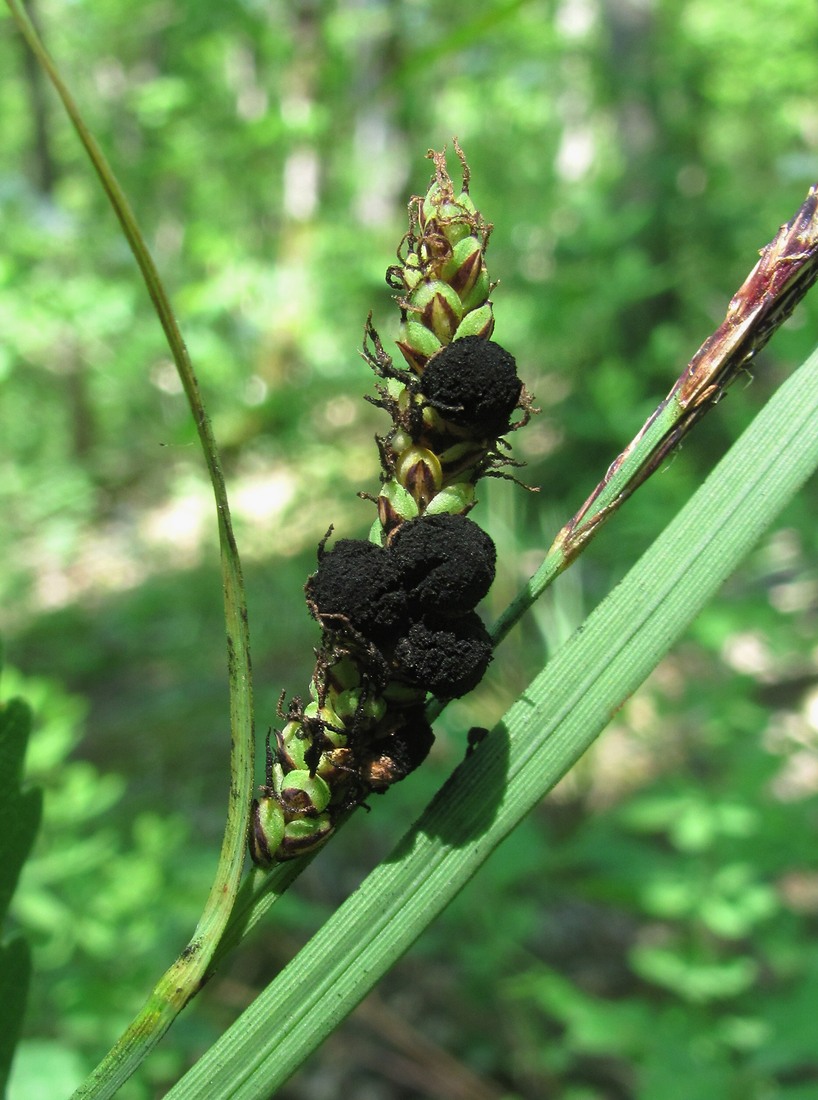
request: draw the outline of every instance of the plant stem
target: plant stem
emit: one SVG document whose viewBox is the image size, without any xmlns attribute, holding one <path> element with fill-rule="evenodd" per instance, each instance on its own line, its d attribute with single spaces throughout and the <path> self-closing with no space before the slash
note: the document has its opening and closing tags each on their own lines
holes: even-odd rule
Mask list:
<svg viewBox="0 0 818 1100">
<path fill-rule="evenodd" d="M 790 314 L 818 278 L 818 184 L 814 184 L 794 217 L 782 226 L 774 239 L 762 250 L 760 260 L 730 302 L 724 322 L 701 346 L 664 400 L 651 415 L 626 449 L 617 457 L 585 503 L 557 535 L 542 564 L 494 626 L 492 636 L 497 645 L 532 604 L 583 549 L 633 492 L 661 467 L 663 462 L 704 414 L 721 400 L 728 386 L 743 371 Z"/>
</svg>

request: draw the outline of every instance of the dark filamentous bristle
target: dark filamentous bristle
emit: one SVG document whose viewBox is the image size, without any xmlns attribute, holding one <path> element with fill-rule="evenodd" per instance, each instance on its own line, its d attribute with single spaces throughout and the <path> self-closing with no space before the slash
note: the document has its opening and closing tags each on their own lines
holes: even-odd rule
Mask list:
<svg viewBox="0 0 818 1100">
<path fill-rule="evenodd" d="M 407 621 L 406 598 L 402 588 L 399 570 L 391 555 L 385 549 L 365 540 L 341 539 L 321 558 L 318 569 L 308 580 L 304 589 L 316 617 L 330 627 L 342 626 L 345 620 L 364 635 L 376 640 L 401 628 Z"/>
<path fill-rule="evenodd" d="M 420 517 L 404 524 L 399 528 L 390 545 L 390 551 L 400 570 L 410 612 L 415 618 L 424 613 L 435 613 L 445 616 L 456 616 L 470 612 L 487 593 L 494 579 L 496 559 L 496 550 L 492 539 L 475 523 L 463 515 L 440 514 Z"/>
<path fill-rule="evenodd" d="M 420 391 L 431 406 L 452 423 L 470 429 L 482 437 L 495 438 L 508 430 L 510 416 L 517 405 L 522 391 L 522 383 L 517 375 L 515 358 L 496 342 L 471 335 L 456 340 L 441 349 L 426 365 L 420 384 Z"/>
<path fill-rule="evenodd" d="M 483 677 L 492 656 L 491 639 L 478 615 L 473 612 L 458 619 L 448 619 L 429 617 L 413 624 L 395 648 L 395 658 L 402 672 L 432 693 L 442 698 L 457 698 L 474 689 Z"/>
</svg>

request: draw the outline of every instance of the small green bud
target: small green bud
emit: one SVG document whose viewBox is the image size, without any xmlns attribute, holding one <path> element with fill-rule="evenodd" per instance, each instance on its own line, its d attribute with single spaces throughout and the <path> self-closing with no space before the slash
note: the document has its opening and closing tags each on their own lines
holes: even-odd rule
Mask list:
<svg viewBox="0 0 818 1100">
<path fill-rule="evenodd" d="M 337 712 L 345 722 L 355 719 L 370 724 L 377 724 L 383 717 L 386 712 L 386 704 L 380 697 L 367 695 L 362 705 L 363 689 L 357 688 L 338 694 L 335 698 L 334 702 Z"/>
<path fill-rule="evenodd" d="M 472 440 L 465 440 L 448 448 L 438 456 L 444 473 L 444 479 L 449 480 L 462 475 L 473 469 L 475 465 L 485 457 L 485 446 Z"/>
<path fill-rule="evenodd" d="M 361 680 L 360 666 L 351 657 L 343 656 L 327 669 L 327 682 L 333 692 L 339 692 L 359 685 Z"/>
<path fill-rule="evenodd" d="M 277 851 L 284 837 L 285 829 L 285 820 L 283 811 L 277 800 L 271 797 L 253 800 L 250 833 L 250 850 L 253 861 L 261 867 L 270 867 L 275 861 Z"/>
<path fill-rule="evenodd" d="M 410 367 L 421 374 L 425 364 L 432 355 L 442 347 L 442 343 L 433 332 L 417 321 L 403 321 L 399 328 L 399 337 L 397 345 Z"/>
<path fill-rule="evenodd" d="M 461 241 L 472 235 L 473 231 L 473 226 L 470 218 L 465 216 L 460 211 L 457 216 L 440 221 L 440 228 L 450 245 L 455 246 Z"/>
<path fill-rule="evenodd" d="M 422 407 L 422 422 L 424 432 L 434 434 L 447 431 L 448 427 L 439 412 L 428 405 Z"/>
<path fill-rule="evenodd" d="M 391 436 L 390 443 L 391 449 L 395 454 L 399 454 L 414 444 L 411 436 L 406 431 L 398 430 Z"/>
<path fill-rule="evenodd" d="M 477 272 L 472 287 L 462 293 L 462 304 L 464 317 L 487 301 L 491 288 L 488 272 L 484 264 Z"/>
<path fill-rule="evenodd" d="M 489 338 L 493 332 L 494 326 L 493 310 L 490 302 L 486 302 L 486 304 L 478 309 L 474 309 L 465 316 L 454 334 L 453 340 L 459 339 L 466 336 L 476 336 L 484 338 Z"/>
<path fill-rule="evenodd" d="M 279 793 L 279 797 L 286 811 L 293 813 L 320 814 L 328 807 L 331 797 L 331 791 L 326 782 L 317 775 L 311 775 L 307 770 L 294 770 L 284 776 Z"/>
<path fill-rule="evenodd" d="M 440 280 L 431 280 L 421 284 L 409 299 L 411 307 L 416 313 L 415 320 L 420 322 L 425 328 L 431 330 L 443 345 L 449 342 L 462 317 L 462 307 L 459 295 L 446 283 Z"/>
<path fill-rule="evenodd" d="M 459 482 L 446 487 L 433 497 L 425 509 L 425 515 L 432 515 L 445 513 L 450 514 L 463 514 L 473 505 L 475 498 L 475 488 L 471 482 Z"/>
<path fill-rule="evenodd" d="M 280 763 L 286 767 L 288 771 L 306 768 L 305 755 L 310 743 L 299 722 L 292 721 L 286 724 L 279 740 L 279 751 L 278 755 Z M 279 767 L 276 779 L 276 786 L 277 790 L 284 772 Z"/>
<path fill-rule="evenodd" d="M 430 221 L 456 217 L 462 212 L 454 200 L 451 185 L 447 180 L 447 187 L 441 187 L 439 182 L 435 181 L 430 185 L 424 198 L 420 213 L 420 223 L 422 228 L 426 227 Z"/>
<path fill-rule="evenodd" d="M 376 518 L 373 522 L 370 528 L 367 540 L 378 546 L 383 546 L 385 539 L 383 526 L 380 518 Z"/>
<path fill-rule="evenodd" d="M 409 492 L 395 478 L 384 483 L 378 498 L 378 509 L 379 519 L 384 530 L 388 532 L 400 523 L 416 517 L 419 513 L 418 505 Z"/>
<path fill-rule="evenodd" d="M 424 277 L 424 272 L 419 259 L 416 253 L 410 252 L 405 260 L 401 272 L 402 279 L 407 290 L 411 292 L 421 282 Z"/>
<path fill-rule="evenodd" d="M 330 706 L 318 707 L 316 703 L 307 705 L 304 712 L 305 718 L 312 719 L 319 719 L 323 724 L 323 735 L 332 746 L 338 747 L 346 744 L 346 735 L 343 731 L 344 723 L 335 710 Z"/>
<path fill-rule="evenodd" d="M 386 382 L 386 387 L 387 393 L 401 404 L 405 402 L 406 387 L 401 381 L 395 378 L 389 378 Z"/>
<path fill-rule="evenodd" d="M 420 214 L 420 225 L 428 237 L 437 232 L 443 235 L 451 245 L 455 245 L 473 232 L 476 211 L 468 195 L 462 194 L 459 199 L 454 199 L 450 190 L 442 188 L 435 182 L 429 189 L 423 203 Z"/>
<path fill-rule="evenodd" d="M 304 710 L 305 717 L 310 718 L 318 718 L 325 724 L 334 726 L 338 726 L 340 722 L 339 716 L 331 706 L 327 705 L 319 707 L 317 701 L 307 705 Z"/>
<path fill-rule="evenodd" d="M 314 818 L 299 818 L 287 822 L 279 851 L 279 858 L 287 859 L 306 854 L 323 844 L 333 832 L 334 828 L 329 814 L 324 813 Z"/>
<path fill-rule="evenodd" d="M 395 468 L 396 478 L 409 492 L 422 510 L 439 490 L 443 482 L 443 475 L 440 463 L 436 455 L 429 449 L 417 446 L 412 446 L 399 455 Z"/>
<path fill-rule="evenodd" d="M 406 386 L 402 386 L 400 392 L 397 396 L 399 410 L 406 413 L 412 406 L 415 401 L 415 397 Z"/>
<path fill-rule="evenodd" d="M 458 243 L 454 248 L 451 255 L 440 270 L 441 277 L 456 291 L 465 307 L 464 300 L 471 291 L 484 268 L 482 248 L 479 241 L 471 235 Z M 483 297 L 487 297 L 488 289 Z M 488 278 L 485 284 L 488 288 Z"/>
<path fill-rule="evenodd" d="M 477 209 L 468 191 L 463 190 L 460 194 L 457 201 L 460 207 L 466 211 L 471 217 L 476 218 L 477 216 Z"/>
</svg>

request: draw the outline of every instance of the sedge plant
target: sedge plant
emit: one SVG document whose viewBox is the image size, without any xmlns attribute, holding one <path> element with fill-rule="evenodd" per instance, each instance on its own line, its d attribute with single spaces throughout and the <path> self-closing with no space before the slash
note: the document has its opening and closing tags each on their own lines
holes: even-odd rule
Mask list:
<svg viewBox="0 0 818 1100">
<path fill-rule="evenodd" d="M 402 311 L 398 367 L 369 323 L 364 356 L 377 377 L 375 401 L 393 422 L 380 441 L 383 477 L 370 539 L 354 546 L 323 543 L 306 598 L 322 634 L 309 703 L 294 700 L 283 712 L 284 726 L 269 747 L 268 779 L 251 816 L 253 724 L 247 621 L 240 567 L 217 450 L 186 349 L 158 273 L 116 179 L 17 0 L 8 0 L 14 19 L 60 94 L 133 250 L 168 340 L 199 432 L 216 499 L 224 579 L 233 744 L 227 829 L 210 898 L 188 946 L 154 988 L 144 1008 L 76 1097 L 111 1097 L 163 1036 L 179 1011 L 362 800 L 401 779 L 420 763 L 430 739 L 430 722 L 446 701 L 477 683 L 495 644 L 722 394 L 815 280 L 818 263 L 817 190 L 779 233 L 733 301 L 723 326 L 708 340 L 631 445 L 614 461 L 587 502 L 560 532 L 536 576 L 489 632 L 474 613 L 493 571 L 492 549 L 467 517 L 479 477 L 508 473 L 507 433 L 526 422 L 532 406 L 507 351 L 493 341 L 493 310 L 484 256 L 490 230 L 471 202 L 466 166 L 462 191 L 455 191 L 440 153 L 429 193 L 415 201 L 399 261 L 387 274 Z M 818 464 L 818 358 L 814 356 L 784 385 L 713 474 L 626 578 L 527 688 L 493 731 L 467 756 L 393 853 L 170 1093 L 173 1098 L 267 1097 L 293 1072 L 427 926 L 517 823 L 572 766 Z M 360 600 L 363 577 L 376 578 L 379 600 Z M 430 593 L 427 585 L 439 544 L 443 568 Z M 256 866 L 242 876 L 248 831 Z M 464 552 L 475 569 L 448 570 Z M 446 664 L 453 649 L 464 661 Z"/>
</svg>

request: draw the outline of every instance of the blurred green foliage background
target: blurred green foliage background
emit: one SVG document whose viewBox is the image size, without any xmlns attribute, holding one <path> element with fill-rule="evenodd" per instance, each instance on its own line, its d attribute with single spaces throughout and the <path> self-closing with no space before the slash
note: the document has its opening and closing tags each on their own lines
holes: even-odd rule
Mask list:
<svg viewBox="0 0 818 1100">
<path fill-rule="evenodd" d="M 377 488 L 379 412 L 360 399 L 372 386 L 358 351 L 368 310 L 385 339 L 398 321 L 383 274 L 406 227 L 405 203 L 429 181 L 425 151 L 460 139 L 472 164 L 472 198 L 495 229 L 488 256 L 500 342 L 513 351 L 542 412 L 513 442 L 537 495 L 501 482 L 484 483 L 476 516 L 498 541 L 501 571 L 485 612 L 495 618 L 712 329 L 763 247 L 818 177 L 818 7 L 802 0 L 474 0 L 467 9 L 435 0 L 248 0 L 230 5 L 164 0 L 133 4 L 39 1 L 32 12 L 132 202 L 172 295 L 221 444 L 247 577 L 260 731 L 274 722 L 277 694 L 306 690 L 317 636 L 300 591 L 326 527 L 363 537 L 372 511 L 355 493 Z M 818 534 L 812 485 L 556 793 L 497 853 L 470 888 L 280 1095 L 292 1100 L 332 1097 L 614 1100 L 703 1096 L 795 1100 L 818 1097 L 818 860 L 814 838 L 818 805 Z M 228 793 L 228 715 L 215 518 L 189 415 L 149 300 L 77 139 L 7 18 L 0 17 L 0 498 L 0 623 L 10 664 L 2 695 L 25 694 L 38 717 L 28 771 L 47 791 L 45 824 L 13 909 L 35 950 L 36 975 L 12 1092 L 14 1100 L 65 1095 L 102 1056 L 192 930 L 214 867 Z M 135 1100 L 160 1096 L 390 846 L 460 757 L 469 725 L 491 726 L 559 643 L 629 567 L 783 379 L 816 345 L 818 298 L 813 294 L 724 401 L 504 644 L 479 692 L 445 711 L 430 763 L 343 830 L 120 1095 Z"/>
</svg>

